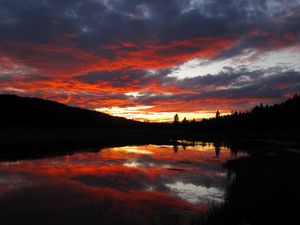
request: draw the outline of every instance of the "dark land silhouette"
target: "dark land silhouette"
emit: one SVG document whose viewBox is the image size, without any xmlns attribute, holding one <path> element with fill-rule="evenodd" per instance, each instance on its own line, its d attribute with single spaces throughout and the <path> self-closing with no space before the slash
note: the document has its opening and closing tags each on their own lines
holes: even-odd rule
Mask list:
<svg viewBox="0 0 300 225">
<path fill-rule="evenodd" d="M 75 107 L 71 107 L 57 102 L 35 98 L 21 97 L 14 95 L 0 95 L 1 113 L 0 122 L 0 126 L 5 127 L 13 126 L 18 127 L 87 127 L 94 128 L 113 127 L 117 128 L 122 127 L 133 127 L 140 123 L 138 122 L 119 117 L 114 117 L 107 114 L 90 110 Z"/>
<path fill-rule="evenodd" d="M 0 159 L 12 159 L 36 157 L 47 155 L 63 154 L 67 152 L 96 147 L 115 146 L 130 144 L 136 144 L 159 143 L 168 141 L 171 137 L 175 137 L 179 133 L 184 136 L 184 132 L 175 130 L 168 124 L 159 124 L 143 123 L 90 110 L 72 107 L 52 101 L 35 98 L 23 97 L 2 94 L 0 97 L 0 103 L 1 107 L 0 114 Z"/>
<path fill-rule="evenodd" d="M 231 115 L 221 116 L 218 112 L 215 118 L 207 119 L 199 122 L 194 120 L 180 119 L 180 115 L 176 114 L 173 123 L 151 123 L 135 121 L 90 110 L 72 107 L 52 101 L 35 98 L 23 97 L 2 94 L 0 97 L 1 108 L 0 113 L 0 158 L 20 158 L 40 155 L 61 153 L 81 149 L 96 147 L 116 146 L 134 144 L 167 143 L 171 140 L 184 139 L 196 139 L 201 138 L 207 141 L 224 140 L 240 138 L 255 138 L 272 139 L 299 140 L 299 134 L 300 96 L 296 95 L 292 98 L 283 103 L 270 106 L 258 106 L 248 112 L 235 112 Z"/>
<path fill-rule="evenodd" d="M 271 106 L 267 105 L 260 105 L 255 107 L 251 110 L 246 112 L 234 112 L 229 115 L 221 116 L 218 110 L 215 118 L 207 119 L 197 122 L 194 120 L 189 121 L 185 117 L 181 122 L 178 114 L 175 115 L 173 124 L 169 123 L 154 123 L 140 122 L 119 117 L 111 116 L 107 114 L 91 110 L 68 106 L 57 102 L 35 98 L 21 97 L 14 95 L 8 95 L 2 94 L 0 97 L 1 110 L 0 115 L 0 127 L 55 127 L 78 128 L 163 128 L 201 130 L 246 130 L 291 129 L 299 129 L 300 116 L 300 95 L 297 95 L 280 104 L 276 104 Z"/>
</svg>

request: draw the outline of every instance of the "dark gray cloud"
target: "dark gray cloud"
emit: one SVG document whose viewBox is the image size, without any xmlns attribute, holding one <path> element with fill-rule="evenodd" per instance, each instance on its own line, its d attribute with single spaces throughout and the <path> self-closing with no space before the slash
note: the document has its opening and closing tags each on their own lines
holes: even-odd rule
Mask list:
<svg viewBox="0 0 300 225">
<path fill-rule="evenodd" d="M 251 103 L 251 99 L 256 102 L 277 102 L 284 99 L 284 96 L 289 96 L 299 91 L 300 83 L 300 72 L 291 70 L 289 71 L 282 71 L 281 68 L 273 68 L 273 74 L 265 77 L 266 71 L 262 70 L 249 71 L 246 69 L 240 69 L 226 68 L 228 69 L 216 75 L 208 75 L 189 78 L 182 80 L 176 80 L 176 85 L 182 89 L 182 93 L 171 95 L 161 94 L 145 93 L 137 99 L 140 102 L 147 105 L 155 104 L 157 102 L 169 102 L 175 99 L 178 101 L 189 101 L 210 99 L 214 99 L 216 100 L 215 104 L 218 104 L 217 99 L 245 99 L 246 103 Z"/>
<path fill-rule="evenodd" d="M 132 83 L 133 82 L 141 82 L 145 84 L 143 85 L 147 85 L 151 80 L 151 76 L 149 72 L 144 70 L 119 70 L 115 71 L 110 71 L 96 72 L 81 76 L 76 77 L 76 79 L 82 82 L 89 83 L 95 83 L 103 81 L 108 82 L 113 86 L 117 86 L 121 87 L 124 86 L 124 82 Z"/>
<path fill-rule="evenodd" d="M 88 0 L 83 1 L 77 0 L 46 0 L 40 1 L 2 0 L 0 4 L 0 18 L 1 40 L 16 40 L 32 42 L 52 42 L 55 36 L 65 33 L 71 33 L 79 35 L 76 39 L 78 46 L 89 47 L 100 51 L 103 44 L 115 42 L 148 40 L 156 37 L 161 43 L 197 37 L 241 36 L 248 34 L 249 30 L 255 28 L 279 37 L 285 33 L 299 34 L 299 2 L 294 0 L 284 1 L 252 1 L 248 0 L 240 1 L 236 0 L 186 1 L 175 0 L 155 1 L 151 0 L 137 1 L 124 1 Z M 250 46 L 261 45 L 266 37 L 250 37 L 241 45 Z"/>
</svg>

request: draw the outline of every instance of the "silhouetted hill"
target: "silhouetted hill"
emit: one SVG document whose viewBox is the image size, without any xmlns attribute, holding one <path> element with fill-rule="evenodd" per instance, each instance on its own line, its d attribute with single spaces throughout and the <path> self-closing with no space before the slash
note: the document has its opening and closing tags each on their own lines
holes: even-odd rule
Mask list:
<svg viewBox="0 0 300 225">
<path fill-rule="evenodd" d="M 214 118 L 203 121 L 199 123 L 199 128 L 206 130 L 223 130 L 227 129 L 252 130 L 276 130 L 299 129 L 300 119 L 300 95 L 295 95 L 295 96 L 280 104 L 276 104 L 272 106 L 264 105 L 266 106 L 261 105 L 254 108 L 249 112 L 236 112 L 230 115 L 222 116 L 218 118 Z"/>
<path fill-rule="evenodd" d="M 22 127 L 95 127 L 120 127 L 135 126 L 139 124 L 139 122 L 134 121 L 119 117 L 114 117 L 107 114 L 80 108 L 72 107 L 52 101 L 35 98 L 21 97 L 14 95 L 1 94 L 0 97 L 0 103 L 1 107 L 0 114 L 0 127 L 15 126 Z"/>
</svg>

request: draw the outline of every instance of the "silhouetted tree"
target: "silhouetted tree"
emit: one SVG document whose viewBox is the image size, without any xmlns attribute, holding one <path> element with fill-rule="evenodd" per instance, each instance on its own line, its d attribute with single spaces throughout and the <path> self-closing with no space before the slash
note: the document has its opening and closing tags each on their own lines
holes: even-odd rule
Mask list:
<svg viewBox="0 0 300 225">
<path fill-rule="evenodd" d="M 185 116 L 181 123 L 183 124 L 187 124 L 188 122 L 188 120 L 186 118 Z"/>
<path fill-rule="evenodd" d="M 173 123 L 176 124 L 180 123 L 179 122 L 179 118 L 178 114 L 175 114 Z"/>
<path fill-rule="evenodd" d="M 217 158 L 218 158 L 221 151 L 221 143 L 217 142 L 214 142 L 213 145 L 215 149 L 215 153 Z"/>
<path fill-rule="evenodd" d="M 216 113 L 216 118 L 219 118 L 220 116 L 220 112 L 218 110 Z"/>
<path fill-rule="evenodd" d="M 174 153 L 177 153 L 178 151 L 178 144 L 177 143 L 173 145 L 173 149 Z"/>
</svg>

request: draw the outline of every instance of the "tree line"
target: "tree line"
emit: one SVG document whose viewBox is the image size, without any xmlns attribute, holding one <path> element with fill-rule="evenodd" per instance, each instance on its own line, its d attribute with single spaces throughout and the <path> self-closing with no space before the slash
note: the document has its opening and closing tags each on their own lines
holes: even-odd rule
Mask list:
<svg viewBox="0 0 300 225">
<path fill-rule="evenodd" d="M 258 129 L 262 130 L 273 129 L 299 129 L 300 119 L 300 95 L 296 94 L 294 96 L 281 104 L 267 105 L 260 104 L 249 111 L 243 112 L 239 112 L 235 111 L 228 115 L 221 116 L 219 111 L 216 112 L 216 117 L 208 119 L 204 119 L 199 122 L 194 121 L 196 120 L 188 121 L 185 117 L 180 123 L 178 113 L 174 117 L 173 125 L 177 127 L 206 130 L 221 130 L 240 129 L 253 130 Z"/>
</svg>

